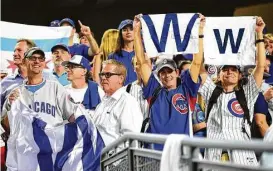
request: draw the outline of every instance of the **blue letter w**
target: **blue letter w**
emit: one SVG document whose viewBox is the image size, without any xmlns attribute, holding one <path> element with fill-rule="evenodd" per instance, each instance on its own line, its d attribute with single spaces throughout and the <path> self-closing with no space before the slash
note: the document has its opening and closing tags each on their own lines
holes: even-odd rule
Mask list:
<svg viewBox="0 0 273 171">
<path fill-rule="evenodd" d="M 153 42 L 158 52 L 164 52 L 166 46 L 168 34 L 170 26 L 171 21 L 172 22 L 173 30 L 176 44 L 177 50 L 178 52 L 182 52 L 185 51 L 188 45 L 189 39 L 190 39 L 191 31 L 196 20 L 199 16 L 198 14 L 193 15 L 188 24 L 185 32 L 183 41 L 181 43 L 181 38 L 180 34 L 179 25 L 177 17 L 177 14 L 173 13 L 171 13 L 165 15 L 163 27 L 161 36 L 160 41 L 157 35 L 153 22 L 150 17 L 149 15 L 144 15 L 143 18 L 147 25 Z"/>
<path fill-rule="evenodd" d="M 220 54 L 224 54 L 226 50 L 227 45 L 228 37 L 230 38 L 230 42 L 232 51 L 232 53 L 238 53 L 238 52 L 241 42 L 244 32 L 245 29 L 244 28 L 240 28 L 239 31 L 236 42 L 235 44 L 234 39 L 232 29 L 226 29 L 225 35 L 224 37 L 224 41 L 222 44 L 222 40 L 220 34 L 219 29 L 213 29 L 216 39 L 218 46 L 218 47 Z"/>
</svg>

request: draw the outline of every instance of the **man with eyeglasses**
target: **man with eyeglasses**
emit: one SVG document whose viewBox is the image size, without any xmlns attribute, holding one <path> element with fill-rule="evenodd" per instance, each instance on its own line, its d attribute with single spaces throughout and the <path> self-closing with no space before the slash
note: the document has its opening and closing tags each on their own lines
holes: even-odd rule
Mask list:
<svg viewBox="0 0 273 171">
<path fill-rule="evenodd" d="M 49 124 L 53 126 L 57 126 L 63 123 L 64 119 L 74 123 L 75 119 L 73 115 L 77 108 L 77 105 L 71 102 L 68 94 L 64 87 L 60 85 L 57 81 L 48 80 L 44 79 L 42 73 L 45 66 L 45 53 L 41 49 L 37 47 L 33 47 L 28 50 L 25 54 L 24 62 L 25 62 L 27 69 L 28 79 L 24 81 L 22 85 L 12 91 L 9 98 L 6 101 L 3 108 L 4 124 L 4 129 L 9 130 L 8 118 L 6 114 L 10 111 L 12 103 L 18 98 L 20 99 L 22 103 L 27 105 L 31 109 L 40 116 L 42 120 Z"/>
<path fill-rule="evenodd" d="M 67 74 L 63 65 L 62 66 L 62 62 L 67 61 L 68 61 L 71 59 L 71 55 L 69 49 L 66 45 L 62 44 L 57 44 L 51 48 L 53 62 L 54 64 L 54 69 L 53 74 L 59 82 L 61 84 L 64 86 L 65 86 L 71 83 L 67 80 Z"/>
<path fill-rule="evenodd" d="M 18 68 L 14 74 L 15 75 L 8 76 L 1 81 L 0 91 L 1 95 L 1 112 L 4 103 L 6 100 L 8 94 L 16 87 L 22 84 L 24 79 L 26 79 L 28 75 L 27 76 L 27 72 L 28 74 L 26 66 L 24 62 L 24 54 L 28 49 L 36 46 L 36 45 L 32 40 L 26 39 L 19 39 L 16 44 L 14 48 L 14 50 L 13 59 L 14 63 Z M 54 76 L 50 73 L 43 73 L 43 75 L 45 79 L 56 80 Z"/>
<path fill-rule="evenodd" d="M 97 127 L 101 134 L 106 146 L 121 136 L 125 132 L 140 132 L 143 119 L 143 115 L 136 99 L 126 92 L 125 88 L 122 87 L 125 81 L 127 72 L 125 66 L 121 63 L 115 60 L 111 59 L 103 62 L 102 71 L 99 75 L 101 81 L 101 85 L 105 93 L 105 95 L 102 99 L 101 103 L 97 107 L 94 114 L 92 116 Z"/>
<path fill-rule="evenodd" d="M 62 62 L 63 67 L 64 66 L 67 73 L 67 79 L 72 83 L 64 87 L 66 88 L 66 89 L 69 93 L 74 102 L 74 103 L 83 104 L 83 105 L 89 112 L 94 112 L 96 106 L 101 102 L 101 98 L 105 95 L 104 94 L 103 90 L 99 87 L 97 83 L 94 82 L 89 80 L 90 70 L 91 68 L 89 64 L 89 61 L 82 56 L 78 55 L 74 55 L 71 59 L 72 60 Z"/>
</svg>

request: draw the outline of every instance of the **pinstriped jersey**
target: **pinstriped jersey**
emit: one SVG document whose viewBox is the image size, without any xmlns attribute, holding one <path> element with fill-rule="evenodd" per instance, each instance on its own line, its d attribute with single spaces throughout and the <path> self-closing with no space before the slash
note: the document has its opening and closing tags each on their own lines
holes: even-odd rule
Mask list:
<svg viewBox="0 0 273 171">
<path fill-rule="evenodd" d="M 141 86 L 137 84 L 137 82 L 136 81 L 131 84 L 131 88 L 129 94 L 130 94 L 134 97 L 135 97 L 139 104 L 141 109 L 141 111 L 145 120 L 146 117 L 148 117 L 149 107 L 147 100 L 145 99 L 143 95 L 143 91 Z M 126 89 L 128 85 L 124 87 Z"/>
<path fill-rule="evenodd" d="M 250 128 L 247 122 L 245 120 L 245 125 L 247 134 L 244 132 L 242 132 L 242 127 L 244 112 L 236 98 L 235 91 L 227 93 L 223 93 L 217 98 L 217 103 L 213 105 L 207 123 L 207 137 L 211 139 L 230 140 L 250 140 Z M 253 75 L 248 76 L 248 83 L 245 85 L 243 87 L 245 94 L 250 116 L 250 120 L 253 120 L 254 105 L 258 96 L 259 92 L 259 88 L 258 88 L 254 79 Z M 212 80 L 208 77 L 205 83 L 200 87 L 199 92 L 202 95 L 207 105 L 208 103 L 213 91 L 216 86 Z M 208 149 L 206 152 L 205 157 L 211 160 L 219 160 L 221 155 L 221 150 L 213 149 Z M 242 161 L 236 159 L 238 163 L 246 164 L 255 163 L 256 160 L 255 155 L 253 157 L 250 151 L 246 158 L 252 158 L 252 161 L 245 161 L 242 156 L 240 158 Z M 234 157 L 234 155 L 230 158 Z"/>
</svg>

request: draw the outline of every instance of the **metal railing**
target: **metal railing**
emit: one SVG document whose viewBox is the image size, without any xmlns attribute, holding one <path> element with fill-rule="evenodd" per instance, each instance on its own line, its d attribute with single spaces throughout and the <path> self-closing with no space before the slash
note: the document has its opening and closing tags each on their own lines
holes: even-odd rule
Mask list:
<svg viewBox="0 0 273 171">
<path fill-rule="evenodd" d="M 123 136 L 104 148 L 101 155 L 101 171 L 116 171 L 114 170 L 123 171 L 156 171 L 160 170 L 160 163 L 161 159 L 162 151 L 155 150 L 141 147 L 143 143 L 156 144 L 164 144 L 167 138 L 167 135 L 148 134 L 138 133 L 125 133 Z M 273 143 L 264 142 L 259 140 L 255 140 L 247 142 L 245 141 L 225 141 L 215 140 L 200 138 L 191 138 L 189 137 L 182 140 L 182 146 L 187 148 L 190 153 L 180 155 L 181 160 L 183 163 L 187 163 L 187 170 L 191 171 L 195 171 L 205 169 L 222 170 L 230 170 L 253 171 L 273 171 L 273 168 L 271 168 L 260 166 L 249 166 L 236 164 L 228 162 L 221 162 L 205 160 L 199 158 L 199 148 L 216 148 L 234 150 L 249 150 L 257 152 L 273 152 Z"/>
</svg>

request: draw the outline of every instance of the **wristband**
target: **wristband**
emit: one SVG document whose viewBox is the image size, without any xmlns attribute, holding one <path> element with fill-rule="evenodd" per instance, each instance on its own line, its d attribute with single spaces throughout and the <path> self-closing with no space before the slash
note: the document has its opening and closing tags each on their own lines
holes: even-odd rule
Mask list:
<svg viewBox="0 0 273 171">
<path fill-rule="evenodd" d="M 204 35 L 199 35 L 199 38 L 204 38 Z"/>
<path fill-rule="evenodd" d="M 257 43 L 255 44 L 262 42 L 264 43 L 264 39 L 258 39 L 258 41 L 257 39 L 255 43 Z"/>
</svg>

